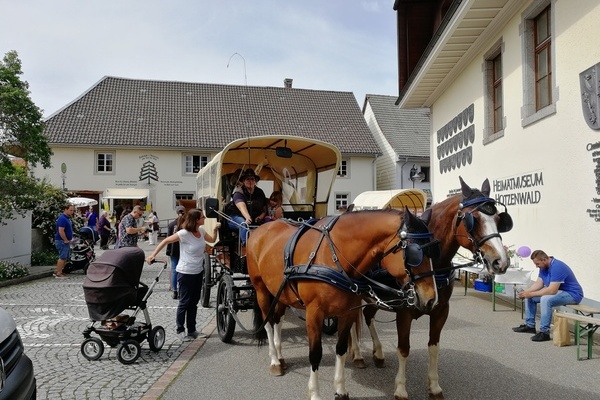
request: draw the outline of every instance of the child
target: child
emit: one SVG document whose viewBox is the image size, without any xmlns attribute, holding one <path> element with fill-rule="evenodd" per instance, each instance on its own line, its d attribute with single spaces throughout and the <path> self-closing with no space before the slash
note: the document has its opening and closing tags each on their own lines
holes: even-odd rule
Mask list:
<svg viewBox="0 0 600 400">
<path fill-rule="evenodd" d="M 268 222 L 273 221 L 282 217 L 283 215 L 282 200 L 282 195 L 281 191 L 274 191 L 271 195 L 268 202 L 267 214 L 262 222 Z"/>
</svg>

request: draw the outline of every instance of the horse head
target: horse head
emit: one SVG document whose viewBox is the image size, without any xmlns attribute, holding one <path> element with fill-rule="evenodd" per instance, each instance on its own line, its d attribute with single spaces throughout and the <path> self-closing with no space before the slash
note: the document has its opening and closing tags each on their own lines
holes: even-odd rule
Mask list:
<svg viewBox="0 0 600 400">
<path fill-rule="evenodd" d="M 502 242 L 501 233 L 511 231 L 513 224 L 512 219 L 506 210 L 505 205 L 489 197 L 490 191 L 489 179 L 485 179 L 480 190 L 469 187 L 459 176 L 462 192 L 462 199 L 458 206 L 455 225 L 455 235 L 461 246 L 470 250 L 476 258 L 483 262 L 490 273 L 504 273 L 511 263 Z M 497 205 L 503 206 L 504 210 L 499 212 Z"/>
<path fill-rule="evenodd" d="M 437 292 L 431 259 L 439 257 L 439 242 L 433 239 L 433 234 L 430 233 L 426 223 L 413 214 L 405 206 L 402 222 L 397 235 L 399 241 L 386 249 L 379 265 L 395 276 L 399 276 L 397 270 L 404 267 L 404 279 L 398 279 L 401 286 L 410 285 L 414 287 L 415 301 L 414 306 L 423 312 L 431 310 L 437 302 Z"/>
</svg>

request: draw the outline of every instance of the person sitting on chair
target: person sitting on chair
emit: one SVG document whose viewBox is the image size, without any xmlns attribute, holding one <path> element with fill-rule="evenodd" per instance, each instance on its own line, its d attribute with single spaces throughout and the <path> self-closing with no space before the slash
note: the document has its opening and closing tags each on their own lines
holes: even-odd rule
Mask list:
<svg viewBox="0 0 600 400">
<path fill-rule="evenodd" d="M 273 221 L 279 219 L 283 216 L 283 212 L 282 203 L 283 199 L 281 191 L 273 191 L 268 201 L 267 214 L 263 221 L 264 222 L 268 222 Z"/>
<path fill-rule="evenodd" d="M 531 255 L 531 259 L 539 270 L 538 279 L 529 287 L 517 295 L 520 299 L 525 299 L 525 324 L 513 328 L 513 332 L 528 333 L 534 333 L 530 340 L 538 342 L 550 340 L 550 328 L 553 307 L 571 304 L 579 304 L 583 298 L 583 291 L 570 267 L 560 260 L 550 257 L 543 250 L 535 250 Z M 540 306 L 540 326 L 539 331 L 536 335 L 535 322 L 536 310 L 538 302 Z"/>
<path fill-rule="evenodd" d="M 239 180 L 243 185 L 233 193 L 233 200 L 226 206 L 226 213 L 230 216 L 232 221 L 228 221 L 229 228 L 235 231 L 239 229 L 242 245 L 245 245 L 248 232 L 247 226 L 254 224 L 261 224 L 266 214 L 266 197 L 262 189 L 255 185 L 261 178 L 255 174 L 253 169 L 249 168 L 240 176 Z M 246 226 L 241 225 L 246 223 Z"/>
</svg>

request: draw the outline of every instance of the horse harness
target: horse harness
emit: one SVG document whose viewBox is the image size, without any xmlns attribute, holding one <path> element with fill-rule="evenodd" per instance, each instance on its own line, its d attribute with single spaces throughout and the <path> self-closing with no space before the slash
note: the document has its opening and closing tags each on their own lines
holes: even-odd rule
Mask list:
<svg viewBox="0 0 600 400">
<path fill-rule="evenodd" d="M 314 224 L 319 220 L 315 219 L 300 223 L 298 230 L 288 240 L 284 249 L 284 279 L 276 297 L 278 297 L 287 283 L 295 294 L 299 303 L 304 307 L 304 302 L 300 298 L 296 285 L 292 285 L 291 281 L 304 280 L 314 280 L 327 283 L 339 289 L 359 295 L 365 295 L 373 299 L 378 307 L 389 309 L 405 305 L 412 306 L 416 300 L 413 281 L 427 275 L 414 275 L 408 271 L 412 279 L 400 288 L 394 288 L 362 274 L 360 279 L 352 279 L 343 268 L 337 255 L 335 245 L 329 234 L 340 216 L 333 217 L 324 227 L 315 227 Z M 309 229 L 315 229 L 321 231 L 321 236 L 305 264 L 292 265 L 294 252 L 298 241 Z M 414 264 L 419 265 L 422 259 L 422 249 L 421 257 L 417 262 L 414 258 L 418 249 L 413 246 L 420 247 L 416 244 L 407 244 L 407 238 L 431 238 L 432 234 L 414 234 L 401 231 L 399 242 L 383 254 L 382 258 L 391 253 L 410 248 L 412 260 L 406 263 L 410 266 Z M 332 253 L 332 259 L 338 269 L 313 263 L 318 250 L 325 238 Z M 384 301 L 376 293 L 384 293 L 391 296 L 394 300 Z"/>
<path fill-rule="evenodd" d="M 469 236 L 468 238 L 474 245 L 473 257 L 474 259 L 471 263 L 458 266 L 452 266 L 437 270 L 436 272 L 443 271 L 449 271 L 441 274 L 437 272 L 435 275 L 436 283 L 438 290 L 449 285 L 451 281 L 455 278 L 455 273 L 457 269 L 476 264 L 483 263 L 483 257 L 479 248 L 487 241 L 496 237 L 501 238 L 500 234 L 511 230 L 513 226 L 513 222 L 504 204 L 492 198 L 486 197 L 477 197 L 477 198 L 465 200 L 460 203 L 454 228 L 455 234 L 462 221 Z M 475 219 L 473 215 L 473 211 L 478 211 L 491 216 L 497 213 L 496 203 L 504 207 L 504 211 L 498 214 L 499 220 L 497 226 L 498 232 L 487 235 L 478 240 L 472 236 L 472 232 L 475 227 Z M 475 206 L 471 211 L 463 211 L 463 209 Z"/>
</svg>

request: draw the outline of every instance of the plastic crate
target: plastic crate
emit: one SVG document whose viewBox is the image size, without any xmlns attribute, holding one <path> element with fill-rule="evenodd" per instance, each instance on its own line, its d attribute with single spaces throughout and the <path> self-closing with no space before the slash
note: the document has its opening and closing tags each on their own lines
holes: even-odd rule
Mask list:
<svg viewBox="0 0 600 400">
<path fill-rule="evenodd" d="M 492 292 L 492 282 L 485 282 L 477 278 L 474 282 L 474 289 L 479 291 L 486 292 Z"/>
</svg>

